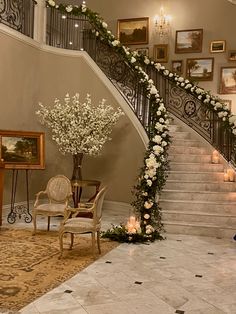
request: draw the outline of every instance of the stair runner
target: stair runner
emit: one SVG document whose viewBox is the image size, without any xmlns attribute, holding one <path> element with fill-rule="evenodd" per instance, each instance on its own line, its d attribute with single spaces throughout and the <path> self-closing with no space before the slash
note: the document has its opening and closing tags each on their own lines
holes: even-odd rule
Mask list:
<svg viewBox="0 0 236 314">
<path fill-rule="evenodd" d="M 236 232 L 236 182 L 224 182 L 224 170 L 227 166 L 222 158 L 219 164 L 214 164 L 211 162 L 212 148 L 204 142 L 202 138 L 196 134 L 189 128 L 175 118 L 170 126 L 170 133 L 172 137 L 172 143 L 169 150 L 170 169 L 165 187 L 160 196 L 160 205 L 163 211 L 163 221 L 165 229 L 168 233 L 185 234 L 233 238 Z"/>
</svg>

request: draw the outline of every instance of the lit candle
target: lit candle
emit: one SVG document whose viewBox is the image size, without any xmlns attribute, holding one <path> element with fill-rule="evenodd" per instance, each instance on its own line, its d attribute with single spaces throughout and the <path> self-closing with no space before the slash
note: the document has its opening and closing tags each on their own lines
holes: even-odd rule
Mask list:
<svg viewBox="0 0 236 314">
<path fill-rule="evenodd" d="M 229 176 L 227 172 L 225 172 L 224 175 L 224 181 L 227 182 L 229 181 Z"/>
<path fill-rule="evenodd" d="M 212 158 L 212 163 L 217 164 L 219 163 L 219 156 L 218 151 L 214 150 L 216 151 L 213 151 Z"/>
<path fill-rule="evenodd" d="M 232 182 L 234 181 L 234 170 L 232 169 L 227 169 L 227 173 L 229 178 L 229 181 Z"/>
</svg>

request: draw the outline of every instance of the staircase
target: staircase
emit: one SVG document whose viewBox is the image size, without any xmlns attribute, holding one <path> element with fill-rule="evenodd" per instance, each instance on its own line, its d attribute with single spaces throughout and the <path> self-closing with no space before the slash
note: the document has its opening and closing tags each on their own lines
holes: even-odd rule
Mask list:
<svg viewBox="0 0 236 314">
<path fill-rule="evenodd" d="M 170 126 L 170 131 L 172 138 L 172 143 L 169 150 L 170 169 L 165 187 L 160 196 L 160 205 L 163 211 L 163 223 L 167 233 L 175 233 L 232 238 L 236 232 L 236 182 L 224 182 L 224 169 L 229 167 L 222 157 L 220 163 L 216 164 L 211 163 L 211 158 L 213 149 L 209 144 L 205 143 L 203 139 L 179 120 L 175 118 Z"/>
</svg>

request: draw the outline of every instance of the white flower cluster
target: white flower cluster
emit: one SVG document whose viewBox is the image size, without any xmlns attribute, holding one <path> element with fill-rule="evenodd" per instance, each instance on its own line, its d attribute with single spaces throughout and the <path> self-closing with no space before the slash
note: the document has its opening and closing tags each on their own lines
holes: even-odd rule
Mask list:
<svg viewBox="0 0 236 314">
<path fill-rule="evenodd" d="M 40 109 L 35 113 L 39 116 L 40 122 L 50 128 L 52 132 L 52 138 L 59 147 L 59 151 L 64 154 L 67 153 L 74 155 L 79 153 L 83 153 L 89 155 L 98 155 L 101 151 L 106 141 L 111 140 L 109 136 L 113 127 L 123 113 L 119 107 L 117 111 L 109 105 L 107 105 L 104 98 L 97 106 L 92 105 L 91 98 L 88 94 L 83 104 L 79 99 L 79 94 L 77 94 L 71 98 L 68 93 L 64 100 L 64 104 L 61 104 L 59 100 L 55 99 L 53 108 L 49 109 L 40 103 Z"/>
</svg>

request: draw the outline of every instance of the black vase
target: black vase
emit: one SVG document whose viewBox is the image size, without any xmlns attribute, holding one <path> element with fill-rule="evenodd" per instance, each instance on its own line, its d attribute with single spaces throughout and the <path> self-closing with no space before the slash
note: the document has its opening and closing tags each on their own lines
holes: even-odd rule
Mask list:
<svg viewBox="0 0 236 314">
<path fill-rule="evenodd" d="M 82 169 L 81 171 L 82 165 L 83 153 L 79 153 L 75 155 L 73 155 L 73 171 L 71 181 L 78 181 L 82 180 Z"/>
</svg>

